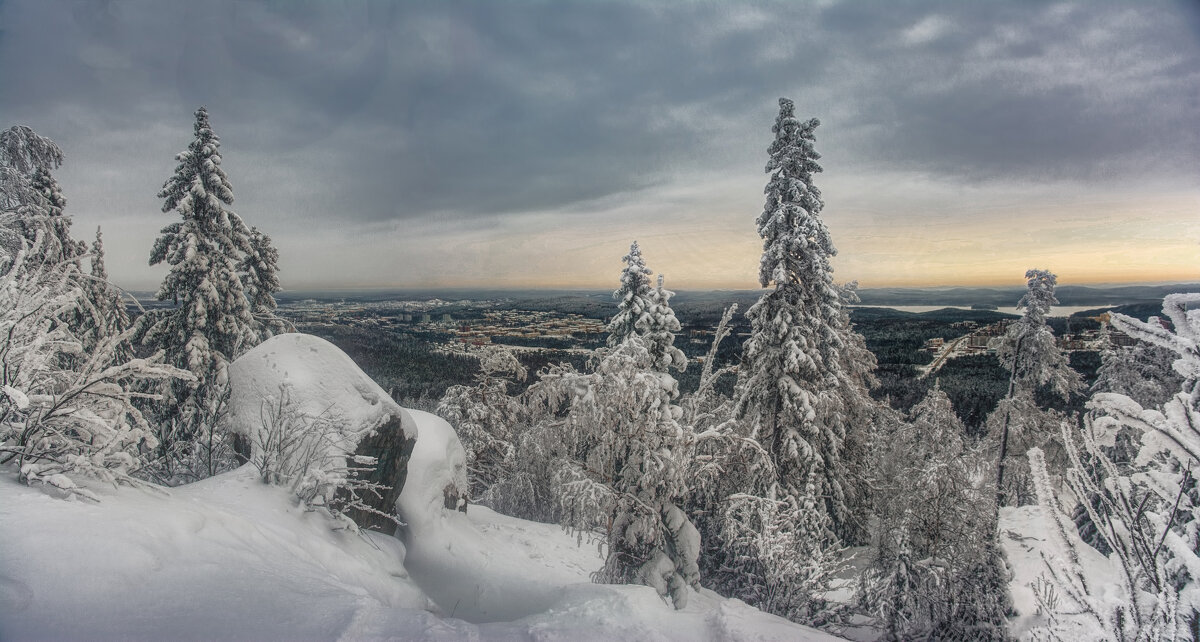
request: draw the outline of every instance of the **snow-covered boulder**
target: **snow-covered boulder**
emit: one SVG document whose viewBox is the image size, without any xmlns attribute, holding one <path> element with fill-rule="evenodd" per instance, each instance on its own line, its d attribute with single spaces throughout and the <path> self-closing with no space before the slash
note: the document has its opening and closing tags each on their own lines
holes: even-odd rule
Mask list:
<svg viewBox="0 0 1200 642">
<path fill-rule="evenodd" d="M 406 481 L 409 458 L 416 440 L 417 428 L 411 416 L 337 347 L 325 340 L 308 334 L 293 333 L 274 336 L 235 360 L 229 367 L 231 394 L 225 419 L 225 429 L 246 439 L 251 451 L 242 453 L 261 466 L 274 456 L 277 465 L 294 471 L 305 466 L 295 458 L 343 462 L 365 461 L 363 456 L 376 459 L 375 471 L 365 478 L 390 488 L 379 497 L 366 496 L 372 508 L 394 516 L 396 503 Z M 395 526 L 382 516 L 361 509 L 346 512 L 361 527 L 374 527 L 390 532 Z M 289 436 L 303 430 L 311 437 L 302 448 L 289 447 Z"/>
</svg>

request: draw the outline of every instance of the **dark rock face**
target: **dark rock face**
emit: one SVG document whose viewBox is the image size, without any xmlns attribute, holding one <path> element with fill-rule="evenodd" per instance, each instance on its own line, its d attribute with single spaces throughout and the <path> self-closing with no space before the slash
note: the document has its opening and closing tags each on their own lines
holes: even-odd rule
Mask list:
<svg viewBox="0 0 1200 642">
<path fill-rule="evenodd" d="M 392 417 L 372 434 L 360 440 L 355 455 L 375 457 L 378 463 L 369 474 L 363 474 L 362 479 L 388 487 L 377 496 L 368 492 L 361 498 L 373 509 L 389 515 L 396 515 L 396 502 L 403 488 L 407 475 L 409 461 L 416 442 L 415 437 L 406 437 L 402 417 Z M 350 509 L 345 512 L 360 528 L 392 533 L 396 528 L 396 523 L 379 514 L 359 509 Z"/>
</svg>

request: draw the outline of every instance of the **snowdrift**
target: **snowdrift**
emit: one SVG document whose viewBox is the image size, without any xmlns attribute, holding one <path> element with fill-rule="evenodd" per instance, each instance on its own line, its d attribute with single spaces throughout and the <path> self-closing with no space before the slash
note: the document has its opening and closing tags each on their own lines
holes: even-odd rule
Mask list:
<svg viewBox="0 0 1200 642">
<path fill-rule="evenodd" d="M 377 384 L 372 380 L 343 352 L 331 343 L 316 336 L 298 333 L 273 336 L 233 362 L 229 369 L 231 392 L 225 424 L 231 432 L 252 436 L 263 429 L 263 402 L 276 401 L 284 394 L 291 410 L 307 420 L 320 419 L 334 425 L 346 427 L 345 436 L 352 441 L 391 423 L 408 437 L 416 437 L 416 427 L 411 417 Z M 352 450 L 356 442 L 346 444 Z"/>
<path fill-rule="evenodd" d="M 261 484 L 251 466 L 166 493 L 92 487 L 103 499 L 97 504 L 63 501 L 18 484 L 10 473 L 0 480 L 0 639 L 94 640 L 99 639 L 338 639 L 364 613 L 380 608 L 399 609 L 421 622 L 436 623 L 425 595 L 408 577 L 403 565 L 403 546 L 392 537 L 369 533 L 366 539 L 332 529 L 329 519 L 296 506 L 285 490 Z"/>
</svg>

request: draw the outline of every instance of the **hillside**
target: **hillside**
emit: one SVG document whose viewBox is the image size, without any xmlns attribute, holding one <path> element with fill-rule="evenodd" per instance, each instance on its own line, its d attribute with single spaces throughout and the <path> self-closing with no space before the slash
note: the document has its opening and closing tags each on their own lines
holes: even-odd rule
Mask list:
<svg viewBox="0 0 1200 642">
<path fill-rule="evenodd" d="M 7 468 L 0 482 L 0 639 L 256 639 L 327 640 L 374 639 L 433 640 L 836 640 L 703 589 L 693 595 L 686 609 L 677 612 L 648 587 L 591 584 L 589 575 L 603 564 L 596 544 L 551 525 L 510 518 L 475 505 L 465 513 L 443 508 L 443 488 L 461 473 L 461 447 L 451 428 L 435 415 L 407 410 L 416 421 L 418 438 L 398 506 L 406 527 L 402 540 L 380 533 L 350 534 L 320 512 L 303 510 L 286 489 L 262 484 L 252 465 L 170 491 L 92 486 L 100 502 L 64 501 L 19 483 Z"/>
</svg>

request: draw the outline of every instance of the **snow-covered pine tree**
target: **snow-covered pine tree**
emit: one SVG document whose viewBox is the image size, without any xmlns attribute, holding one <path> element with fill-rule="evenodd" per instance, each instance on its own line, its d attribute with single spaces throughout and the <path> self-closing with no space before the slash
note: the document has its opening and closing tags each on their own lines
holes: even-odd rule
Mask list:
<svg viewBox="0 0 1200 642">
<path fill-rule="evenodd" d="M 501 468 L 512 458 L 516 429 L 522 414 L 522 408 L 517 399 L 509 395 L 509 384 L 526 379 L 527 372 L 510 350 L 494 346 L 480 354 L 480 370 L 473 386 L 456 385 L 448 388 L 437 408 L 437 414 L 446 419 L 455 429 L 465 450 L 470 484 L 470 499 L 491 505 L 503 504 L 505 500 L 489 496 L 488 491 L 505 476 Z"/>
<path fill-rule="evenodd" d="M 1058 346 L 1047 320 L 1051 307 L 1058 303 L 1055 294 L 1057 276 L 1048 270 L 1031 269 L 1026 272 L 1027 291 L 1016 307 L 1025 310 L 1022 318 L 1012 324 L 997 349 L 997 355 L 1002 365 L 1012 373 L 1012 380 L 1017 386 L 1032 390 L 1038 387 L 1046 387 L 1049 391 L 1063 399 L 1081 388 L 1081 378 L 1069 365 L 1067 357 Z"/>
<path fill-rule="evenodd" d="M 56 181 L 46 167 L 39 165 L 31 178 L 31 188 L 39 198 L 36 201 L 45 216 L 40 225 L 33 225 L 30 221 L 26 220 L 26 238 L 32 243 L 32 235 L 36 229 L 45 229 L 47 233 L 42 244 L 42 252 L 48 261 L 71 261 L 78 262 L 80 256 L 86 252 L 86 244 L 75 240 L 70 236 L 71 218 L 64 214 L 66 199 Z"/>
<path fill-rule="evenodd" d="M 627 265 L 622 271 L 620 279 L 621 286 L 612 294 L 618 305 L 618 311 L 610 321 L 607 328 L 609 333 L 607 344 L 611 347 L 616 346 L 633 334 L 640 334 L 639 327 L 644 327 L 646 322 L 643 318 L 649 311 L 651 290 L 649 280 L 651 270 L 646 267 L 638 244 L 635 240 L 631 245 L 629 253 L 622 258 Z"/>
<path fill-rule="evenodd" d="M 66 201 L 50 170 L 60 166 L 63 160 L 63 152 L 53 141 L 37 134 L 27 127 L 16 126 L 0 133 L 0 206 L 19 215 L 15 224 L 8 226 L 7 235 L 11 237 L 15 231 L 24 239 L 24 248 L 37 248 L 40 257 L 30 257 L 27 266 L 37 263 L 44 259 L 51 262 L 76 261 L 86 250 L 85 245 L 72 239 L 70 235 L 71 218 L 63 213 Z M 15 252 L 19 245 L 14 237 L 1 242 Z M 39 232 L 43 232 L 41 240 L 35 243 Z"/>
<path fill-rule="evenodd" d="M 291 325 L 277 315 L 277 304 L 273 295 L 281 289 L 278 277 L 278 251 L 272 244 L 270 237 L 255 227 L 251 227 L 248 235 L 245 254 L 237 266 L 243 282 L 243 287 L 260 334 L 259 343 L 275 335 L 292 331 Z"/>
<path fill-rule="evenodd" d="M 794 102 L 782 97 L 766 168 L 770 176 L 764 210 L 757 220 L 758 231 L 764 241 L 759 278 L 762 287 L 772 287 L 747 313 L 753 332 L 745 344 L 735 397 L 735 412 L 749 424 L 750 435 L 762 443 L 776 463 L 777 496 L 797 511 L 805 502 L 805 480 L 813 473 L 821 505 L 837 535 L 850 542 L 862 541 L 865 534 L 862 493 L 850 471 L 860 463 L 846 460 L 846 443 L 866 440 L 850 433 L 865 430 L 876 407 L 867 392 L 875 362 L 851 329 L 841 290 L 833 282 L 830 260 L 836 252 L 820 214 L 824 204 L 812 177 L 821 170 L 813 142 L 818 120 L 799 121 L 794 116 Z"/>
<path fill-rule="evenodd" d="M 31 187 L 33 177 L 38 168 L 55 169 L 63 163 L 63 152 L 51 139 L 36 134 L 31 128 L 23 126 L 14 126 L 0 133 L 0 210 L 16 210 L 22 206 L 30 204 L 31 196 L 36 193 Z"/>
<path fill-rule="evenodd" d="M 1082 379 L 1070 366 L 1066 355 L 1058 346 L 1047 320 L 1051 307 L 1058 302 L 1054 295 L 1058 277 L 1048 270 L 1031 269 L 1026 272 L 1027 291 L 1018 304 L 1018 309 L 1025 309 L 1022 318 L 1013 323 L 997 347 L 997 355 L 1002 365 L 1010 371 L 1009 391 L 988 418 L 989 431 L 998 442 L 1000 448 L 997 467 L 997 502 L 1012 502 L 1033 501 L 1032 488 L 1029 484 L 1028 468 L 1023 458 L 1006 481 L 1009 449 L 1022 456 L 1029 448 L 1037 446 L 1048 450 L 1057 465 L 1063 463 L 1056 428 L 1064 417 L 1059 413 L 1038 404 L 1035 395 L 1041 389 L 1064 400 L 1082 388 Z"/>
<path fill-rule="evenodd" d="M 660 273 L 657 280 L 657 286 L 649 292 L 647 314 L 642 317 L 643 322 L 637 331 L 644 337 L 652 357 L 654 369 L 663 372 L 670 368 L 680 371 L 686 370 L 687 360 L 683 352 L 674 346 L 675 333 L 680 331 L 681 325 L 674 313 L 669 302 L 674 293 L 663 288 L 664 278 Z"/>
<path fill-rule="evenodd" d="M 194 138 L 187 150 L 177 156 L 179 164 L 160 192 L 163 212 L 177 212 L 181 220 L 164 227 L 151 252 L 150 265 L 166 262 L 171 267 L 156 295 L 159 300 L 177 303 L 172 309 L 147 313 L 138 321 L 143 344 L 153 350 L 164 350 L 168 364 L 192 371 L 198 381 L 195 386 L 172 382 L 155 414 L 161 429 L 165 449 L 183 444 L 212 429 L 227 393 L 227 364 L 257 343 L 259 336 L 238 270 L 239 256 L 247 249 L 249 232 L 239 216 L 227 208 L 233 201 L 232 188 L 220 162 L 219 139 L 210 126 L 207 110 L 202 107 L 195 112 Z M 202 468 L 209 474 L 216 468 L 210 460 Z"/>
<path fill-rule="evenodd" d="M 130 327 L 130 319 L 120 295 L 120 291 L 108 280 L 101 230 L 98 226 L 90 255 L 90 278 L 85 280 L 84 292 L 91 304 L 92 311 L 81 331 L 81 338 L 86 348 L 97 344 L 105 338 L 121 334 Z M 123 349 L 123 355 L 132 356 L 132 352 L 127 344 Z"/>
<path fill-rule="evenodd" d="M 582 531 L 603 530 L 607 547 L 605 566 L 593 576 L 598 582 L 647 584 L 672 600 L 677 609 L 685 607 L 689 586 L 698 586 L 700 536 L 678 505 L 686 492 L 683 456 L 687 449 L 687 433 L 678 423 L 683 411 L 673 402 L 678 396 L 677 381 L 652 367 L 652 358 L 642 337 L 634 333 L 615 346 L 597 351 L 594 373 L 581 373 L 569 367 L 552 368 L 540 374 L 528 395 L 536 415 L 531 432 L 544 442 L 544 457 L 535 461 L 553 471 L 551 489 L 560 503 L 562 524 Z"/>
</svg>

